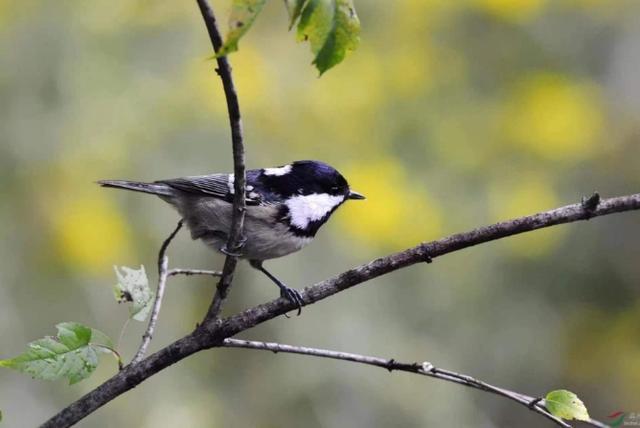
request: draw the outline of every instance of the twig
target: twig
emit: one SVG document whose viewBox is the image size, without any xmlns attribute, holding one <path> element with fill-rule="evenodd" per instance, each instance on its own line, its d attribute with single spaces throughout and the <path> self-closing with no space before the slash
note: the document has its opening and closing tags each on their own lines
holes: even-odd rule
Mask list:
<svg viewBox="0 0 640 428">
<path fill-rule="evenodd" d="M 343 290 L 385 274 L 426 260 L 428 256 L 436 257 L 493 240 L 559 224 L 568 223 L 595 217 L 640 209 L 640 193 L 601 200 L 597 207 L 588 214 L 580 203 L 476 229 L 419 245 L 413 248 L 378 259 L 321 282 L 305 290 L 303 296 L 306 302 L 317 302 Z M 219 322 L 211 321 L 201 326 L 192 333 L 182 338 L 135 364 L 131 364 L 98 387 L 68 406 L 42 425 L 47 428 L 65 428 L 79 421 L 113 399 L 139 384 L 156 373 L 196 352 L 221 345 L 223 340 L 283 314 L 293 308 L 286 299 L 277 299 L 270 302 L 256 306 Z"/>
<path fill-rule="evenodd" d="M 181 219 L 174 230 L 163 243 L 160 249 L 158 257 L 158 270 L 159 280 L 154 303 L 147 328 L 142 338 L 142 341 L 137 351 L 130 364 L 138 363 L 144 356 L 147 350 L 149 344 L 152 339 L 159 314 L 161 307 L 167 279 L 168 275 L 168 257 L 165 255 L 169 245 L 183 225 L 183 220 Z"/>
<path fill-rule="evenodd" d="M 394 360 L 345 352 L 267 342 L 234 339 L 228 338 L 223 341 L 223 347 L 252 349 L 271 351 L 275 353 L 282 352 L 346 361 L 375 366 L 392 371 L 397 370 L 427 376 L 500 395 L 523 405 L 531 410 L 544 416 L 563 427 L 571 427 L 566 422 L 548 412 L 544 406 L 534 402 L 536 398 L 495 386 L 468 376 L 447 370 L 440 369 L 427 362 L 419 363 L 405 363 Z"/>
<path fill-rule="evenodd" d="M 170 269 L 167 276 L 186 275 L 184 276 L 202 275 L 206 275 L 211 276 L 218 277 L 222 276 L 222 272 L 218 271 L 207 270 L 197 269 L 174 269 Z"/>
<path fill-rule="evenodd" d="M 221 278 L 218 284 L 215 295 L 203 322 L 216 319 L 219 315 L 232 283 L 234 273 L 237 263 L 237 255 L 244 245 L 243 229 L 246 206 L 245 201 L 245 184 L 246 180 L 242 124 L 239 103 L 232 75 L 232 70 L 227 58 L 223 56 L 217 58 L 217 72 L 221 78 L 225 94 L 231 131 L 234 168 L 234 195 L 232 221 L 231 228 L 226 246 L 227 254 L 223 269 Z M 217 27 L 216 21 L 213 10 L 206 0 L 196 0 L 207 28 L 214 51 L 218 52 L 223 44 L 221 35 Z"/>
</svg>

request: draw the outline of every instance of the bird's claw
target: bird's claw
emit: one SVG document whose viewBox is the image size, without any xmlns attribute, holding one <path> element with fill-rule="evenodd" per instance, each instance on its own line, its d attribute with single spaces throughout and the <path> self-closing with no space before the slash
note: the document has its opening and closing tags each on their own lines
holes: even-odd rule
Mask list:
<svg viewBox="0 0 640 428">
<path fill-rule="evenodd" d="M 301 315 L 302 306 L 304 305 L 304 301 L 301 294 L 298 290 L 292 288 L 286 287 L 281 287 L 280 292 L 280 296 L 288 300 L 297 307 L 297 316 Z M 285 314 L 285 317 L 289 318 L 287 314 Z"/>
<path fill-rule="evenodd" d="M 247 237 L 241 237 L 238 242 L 236 246 L 232 249 L 229 249 L 226 243 L 221 249 L 220 247 L 220 251 L 224 254 L 228 256 L 239 257 L 243 256 L 242 255 L 240 251 L 243 248 L 247 241 Z"/>
<path fill-rule="evenodd" d="M 236 252 L 233 252 L 228 249 L 226 245 L 224 245 L 221 249 L 220 247 L 220 252 L 228 256 L 236 257 L 240 257 L 242 255 Z"/>
</svg>

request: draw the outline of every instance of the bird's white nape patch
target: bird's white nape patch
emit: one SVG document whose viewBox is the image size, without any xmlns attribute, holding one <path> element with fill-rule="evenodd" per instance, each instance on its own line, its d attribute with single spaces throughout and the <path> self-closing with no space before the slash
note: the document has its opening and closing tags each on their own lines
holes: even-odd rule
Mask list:
<svg viewBox="0 0 640 428">
<path fill-rule="evenodd" d="M 290 215 L 290 221 L 292 225 L 304 231 L 311 222 L 321 220 L 337 206 L 344 201 L 344 196 L 341 195 L 335 196 L 323 193 L 323 194 L 298 195 L 290 197 L 286 202 Z"/>
<path fill-rule="evenodd" d="M 264 168 L 264 170 L 263 171 L 265 175 L 277 176 L 281 176 L 286 174 L 290 172 L 293 166 L 289 165 L 285 165 L 285 166 L 270 168 Z"/>
</svg>

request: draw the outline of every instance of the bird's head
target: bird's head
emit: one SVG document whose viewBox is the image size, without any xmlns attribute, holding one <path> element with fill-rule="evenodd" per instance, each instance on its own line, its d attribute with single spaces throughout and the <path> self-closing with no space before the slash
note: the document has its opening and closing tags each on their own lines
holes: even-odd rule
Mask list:
<svg viewBox="0 0 640 428">
<path fill-rule="evenodd" d="M 271 189 L 286 199 L 287 215 L 293 227 L 307 234 L 313 235 L 335 210 L 339 206 L 348 199 L 358 200 L 365 199 L 363 195 L 350 189 L 348 182 L 336 169 L 323 162 L 311 160 L 304 160 L 274 168 L 266 168 L 261 171 L 266 181 L 271 182 Z"/>
<path fill-rule="evenodd" d="M 366 198 L 359 193 L 350 189 L 348 182 L 335 168 L 321 161 L 309 160 L 300 160 L 284 166 L 272 168 L 265 168 L 262 174 L 273 177 L 282 177 L 278 184 L 285 187 L 283 196 L 288 196 L 296 194 L 302 195 L 321 194 L 326 194 L 332 196 L 342 196 L 344 200 L 349 199 L 360 200 Z"/>
</svg>

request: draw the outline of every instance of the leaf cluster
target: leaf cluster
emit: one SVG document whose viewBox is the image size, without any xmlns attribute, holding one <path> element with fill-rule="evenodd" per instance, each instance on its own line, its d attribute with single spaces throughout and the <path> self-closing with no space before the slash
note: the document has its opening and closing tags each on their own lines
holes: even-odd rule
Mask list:
<svg viewBox="0 0 640 428">
<path fill-rule="evenodd" d="M 343 61 L 348 51 L 355 50 L 359 44 L 360 22 L 352 0 L 285 0 L 285 4 L 289 17 L 289 30 L 297 25 L 297 40 L 309 42 L 314 58 L 313 63 L 321 74 Z M 246 33 L 252 25 L 265 4 L 267 0 L 234 0 L 229 20 L 229 28 L 224 44 L 216 53 L 216 57 L 225 56 L 238 50 L 238 42 Z"/>
<path fill-rule="evenodd" d="M 68 379 L 71 385 L 89 377 L 97 368 L 99 361 L 99 354 L 104 353 L 112 354 L 117 360 L 119 367 L 122 367 L 122 360 L 112 340 L 105 333 L 77 322 L 63 322 L 56 325 L 57 331 L 56 336 L 47 336 L 29 343 L 25 352 L 13 358 L 0 360 L 0 366 L 12 369 L 31 375 L 34 379 L 49 380 Z M 149 314 L 155 293 L 150 289 L 148 279 L 143 266 L 138 270 L 122 266 L 114 268 L 119 282 L 114 288 L 115 299 L 120 303 L 129 302 L 130 319 L 143 322 Z"/>
</svg>

